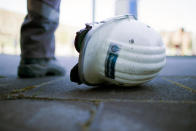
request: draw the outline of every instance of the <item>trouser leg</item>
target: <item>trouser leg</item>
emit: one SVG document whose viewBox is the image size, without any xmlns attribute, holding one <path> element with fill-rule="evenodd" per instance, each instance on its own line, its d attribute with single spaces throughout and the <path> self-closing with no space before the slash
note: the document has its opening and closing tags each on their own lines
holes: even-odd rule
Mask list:
<svg viewBox="0 0 196 131">
<path fill-rule="evenodd" d="M 60 1 L 62 0 L 28 0 L 27 2 L 28 12 L 27 16 L 26 16 L 21 28 L 21 37 L 20 41 L 21 45 L 21 57 L 24 58 L 50 58 L 54 57 L 55 47 L 55 38 L 54 33 L 58 25 L 59 21 L 59 11 Z"/>
</svg>

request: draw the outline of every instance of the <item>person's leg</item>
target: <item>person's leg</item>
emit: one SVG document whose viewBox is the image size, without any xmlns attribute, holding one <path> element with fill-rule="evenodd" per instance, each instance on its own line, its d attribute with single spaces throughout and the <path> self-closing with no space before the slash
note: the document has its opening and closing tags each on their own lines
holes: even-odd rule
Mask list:
<svg viewBox="0 0 196 131">
<path fill-rule="evenodd" d="M 24 58 L 49 58 L 54 57 L 55 45 L 55 40 L 54 33 L 58 25 L 59 21 L 59 10 L 60 0 L 28 0 L 27 2 L 28 12 L 27 16 L 26 16 L 21 28 L 21 57 Z"/>
<path fill-rule="evenodd" d="M 28 13 L 21 27 L 21 61 L 18 69 L 18 73 L 19 77 L 34 77 L 45 76 L 46 74 L 63 75 L 64 73 L 63 69 L 57 64 L 55 58 L 54 60 L 55 44 L 55 38 L 54 33 L 59 23 L 59 12 L 60 0 L 29 0 L 27 1 Z M 52 65 L 50 64 L 53 63 Z M 41 65 L 42 67 L 39 66 Z"/>
</svg>

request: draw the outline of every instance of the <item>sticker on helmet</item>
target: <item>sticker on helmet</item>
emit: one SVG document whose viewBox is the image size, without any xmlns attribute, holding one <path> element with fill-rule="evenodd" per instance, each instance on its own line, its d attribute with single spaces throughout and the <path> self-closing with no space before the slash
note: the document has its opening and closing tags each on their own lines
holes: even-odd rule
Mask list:
<svg viewBox="0 0 196 131">
<path fill-rule="evenodd" d="M 115 43 L 111 43 L 108 50 L 107 55 L 105 62 L 105 76 L 111 78 L 111 79 L 115 79 L 115 66 L 118 56 L 120 49 L 121 49 L 120 46 Z"/>
</svg>

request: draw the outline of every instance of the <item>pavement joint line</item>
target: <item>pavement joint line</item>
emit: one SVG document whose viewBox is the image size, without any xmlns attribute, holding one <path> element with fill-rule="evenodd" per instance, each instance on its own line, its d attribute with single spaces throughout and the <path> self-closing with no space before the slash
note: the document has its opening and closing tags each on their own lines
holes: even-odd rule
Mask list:
<svg viewBox="0 0 196 131">
<path fill-rule="evenodd" d="M 63 77 L 61 78 L 57 78 L 59 79 L 52 80 L 45 82 L 42 83 L 34 86 L 38 87 L 36 88 L 43 86 L 50 84 L 51 84 L 58 81 L 66 79 Z"/>
<path fill-rule="evenodd" d="M 91 123 L 90 128 L 89 126 L 90 131 L 93 131 L 98 130 L 96 128 L 98 124 L 99 122 L 100 124 L 101 118 L 102 117 L 100 117 L 104 109 L 104 102 L 100 102 L 98 106 L 97 105 L 97 110 L 94 115 L 94 118 Z"/>
<path fill-rule="evenodd" d="M 196 90 L 193 89 L 178 82 L 168 79 L 164 77 L 161 78 L 177 86 L 178 87 L 184 88 L 185 89 L 193 93 L 196 93 Z"/>
<path fill-rule="evenodd" d="M 88 119 L 83 123 L 85 124 L 81 124 L 83 125 L 80 127 L 82 127 L 82 131 L 89 131 L 95 116 L 97 111 L 95 109 L 91 108 L 89 111 L 90 115 L 89 119 Z M 93 104 L 94 104 L 94 103 L 93 102 Z M 97 104 L 96 105 L 97 107 Z"/>
<path fill-rule="evenodd" d="M 64 79 L 64 77 L 62 78 L 57 79 L 44 82 L 37 85 L 29 86 L 26 87 L 21 89 L 15 89 L 11 91 L 12 94 L 21 93 L 28 91 L 32 89 L 41 87 L 47 85 L 52 84 L 53 83 Z"/>
<path fill-rule="evenodd" d="M 96 110 L 91 108 L 92 109 L 88 112 L 90 112 L 90 116 L 88 120 L 82 125 L 82 131 L 93 131 L 97 130 L 96 127 L 97 127 L 97 123 L 99 122 L 101 114 L 103 111 L 104 103 L 102 102 L 94 102 L 92 103 L 96 106 Z"/>
<path fill-rule="evenodd" d="M 82 125 L 82 131 L 89 131 L 89 129 L 91 125 L 93 120 L 96 113 L 96 111 L 92 109 L 88 112 L 90 112 L 90 116 L 88 120 Z"/>
<path fill-rule="evenodd" d="M 102 102 L 130 102 L 135 103 L 133 102 L 138 103 L 155 103 L 162 104 L 160 103 L 171 104 L 196 104 L 196 101 L 186 100 L 179 101 L 177 100 L 153 100 L 149 99 L 148 101 L 148 99 L 140 100 L 134 100 L 112 99 L 87 99 L 81 98 L 83 99 L 79 98 L 63 98 L 47 97 L 30 96 L 26 96 L 22 94 L 17 95 L 7 94 L 9 95 L 0 96 L 0 100 L 19 100 L 23 99 L 36 100 L 55 101 L 61 101 L 78 102 L 91 102 L 95 104 Z"/>
</svg>

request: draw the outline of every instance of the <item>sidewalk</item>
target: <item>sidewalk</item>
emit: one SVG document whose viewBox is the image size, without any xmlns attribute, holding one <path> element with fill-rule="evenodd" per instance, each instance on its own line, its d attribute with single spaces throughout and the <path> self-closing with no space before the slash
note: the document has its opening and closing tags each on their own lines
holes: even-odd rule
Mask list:
<svg viewBox="0 0 196 131">
<path fill-rule="evenodd" d="M 68 71 L 65 77 L 51 77 L 32 79 L 21 79 L 17 78 L 16 73 L 19 62 L 19 56 L 0 55 L 0 131 L 13 131 L 17 130 L 24 131 L 44 130 L 51 131 L 55 130 L 62 131 L 68 130 L 85 131 L 103 131 L 145 131 L 196 131 L 196 57 L 168 57 L 166 67 L 161 71 L 160 75 L 151 81 L 140 86 L 130 88 L 108 87 L 92 87 L 85 85 L 78 85 L 69 81 L 69 73 L 72 66 L 77 62 L 77 58 L 71 57 L 62 57 L 58 58 Z"/>
</svg>

